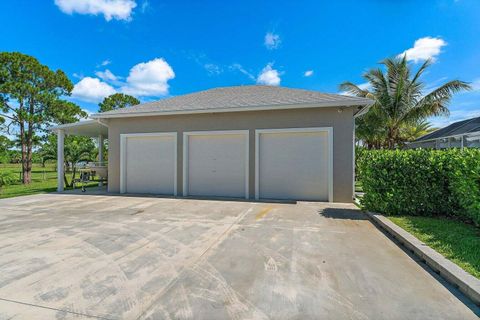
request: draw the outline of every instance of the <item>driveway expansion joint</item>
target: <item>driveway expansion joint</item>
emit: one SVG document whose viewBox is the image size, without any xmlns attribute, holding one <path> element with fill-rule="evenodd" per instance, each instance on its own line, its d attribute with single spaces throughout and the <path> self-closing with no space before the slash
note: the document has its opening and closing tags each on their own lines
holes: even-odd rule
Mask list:
<svg viewBox="0 0 480 320">
<path fill-rule="evenodd" d="M 208 252 L 226 238 L 234 226 L 238 226 L 238 222 L 240 221 L 255 208 L 252 206 L 241 213 L 233 222 L 229 223 L 227 228 L 197 257 L 190 265 L 183 267 L 177 275 L 172 279 L 168 285 L 164 287 L 154 299 L 152 299 L 152 303 L 145 308 L 143 310 L 140 314 L 136 319 L 137 320 L 143 319 L 147 315 L 149 311 L 156 302 L 177 282 L 185 271 L 189 269 L 193 268 L 197 265 L 199 261 L 203 260 L 203 259 L 207 252 Z"/>
<path fill-rule="evenodd" d="M 37 308 L 45 309 L 55 311 L 66 313 L 78 316 L 86 317 L 95 319 L 108 320 L 113 320 L 113 318 L 109 318 L 105 317 L 82 313 L 66 310 L 51 307 L 35 304 L 13 300 L 2 298 L 0 298 L 0 302 L 1 301 L 12 303 L 19 304 L 32 307 Z"/>
</svg>

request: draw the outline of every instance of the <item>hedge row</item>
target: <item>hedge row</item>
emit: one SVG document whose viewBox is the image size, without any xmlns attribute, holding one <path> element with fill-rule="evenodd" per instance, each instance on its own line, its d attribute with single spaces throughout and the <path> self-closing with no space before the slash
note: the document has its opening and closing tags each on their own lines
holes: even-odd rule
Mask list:
<svg viewBox="0 0 480 320">
<path fill-rule="evenodd" d="M 357 159 L 357 174 L 365 193 L 361 201 L 362 206 L 368 210 L 391 215 L 453 215 L 480 225 L 480 149 L 474 149 L 420 150 L 358 150 Z"/>
</svg>

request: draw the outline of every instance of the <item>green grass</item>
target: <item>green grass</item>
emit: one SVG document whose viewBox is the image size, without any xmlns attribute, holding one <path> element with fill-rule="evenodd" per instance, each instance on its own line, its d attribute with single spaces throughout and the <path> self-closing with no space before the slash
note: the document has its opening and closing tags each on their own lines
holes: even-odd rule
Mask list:
<svg viewBox="0 0 480 320">
<path fill-rule="evenodd" d="M 362 182 L 361 184 L 361 182 L 357 180 L 356 182 L 355 180 L 355 192 L 363 192 Z"/>
<path fill-rule="evenodd" d="M 39 164 L 34 164 L 32 170 L 32 183 L 28 185 L 23 185 L 20 180 L 21 166 L 20 164 L 0 164 L 0 171 L 9 171 L 14 173 L 19 179 L 13 184 L 2 187 L 0 191 L 0 198 L 7 198 L 35 194 L 52 192 L 56 191 L 57 185 L 57 176 L 55 164 L 49 163 L 44 168 Z M 67 178 L 70 178 L 71 174 L 67 173 Z M 97 185 L 93 183 L 92 185 Z"/>
<path fill-rule="evenodd" d="M 443 217 L 400 216 L 396 217 L 391 216 L 389 219 L 399 226 L 406 230 L 451 261 L 455 263 L 466 271 L 480 279 L 480 229 L 474 226 L 455 220 Z"/>
</svg>

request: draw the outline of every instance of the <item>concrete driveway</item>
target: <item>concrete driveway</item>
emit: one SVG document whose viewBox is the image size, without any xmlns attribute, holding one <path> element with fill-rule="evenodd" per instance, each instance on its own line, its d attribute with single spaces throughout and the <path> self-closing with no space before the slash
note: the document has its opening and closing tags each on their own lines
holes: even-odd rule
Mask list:
<svg viewBox="0 0 480 320">
<path fill-rule="evenodd" d="M 0 319 L 209 319 L 477 319 L 475 307 L 468 307 L 460 301 L 458 292 L 444 285 L 372 225 L 353 205 L 309 203 L 285 204 L 84 195 L 49 194 L 0 200 Z"/>
</svg>

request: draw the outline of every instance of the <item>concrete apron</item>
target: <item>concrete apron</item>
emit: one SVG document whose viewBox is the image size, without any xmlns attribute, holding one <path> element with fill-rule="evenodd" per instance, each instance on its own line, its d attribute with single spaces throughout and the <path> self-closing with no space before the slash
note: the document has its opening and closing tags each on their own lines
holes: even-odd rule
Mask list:
<svg viewBox="0 0 480 320">
<path fill-rule="evenodd" d="M 0 200 L 0 319 L 100 318 L 105 319 L 293 319 L 477 319 L 478 309 L 464 305 L 459 292 L 443 284 L 380 232 L 364 215 L 349 204 L 307 203 L 289 204 L 87 195 L 50 194 Z"/>
</svg>

